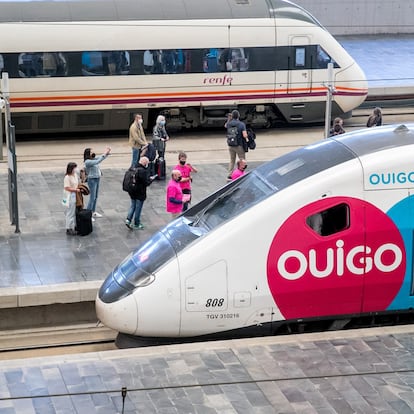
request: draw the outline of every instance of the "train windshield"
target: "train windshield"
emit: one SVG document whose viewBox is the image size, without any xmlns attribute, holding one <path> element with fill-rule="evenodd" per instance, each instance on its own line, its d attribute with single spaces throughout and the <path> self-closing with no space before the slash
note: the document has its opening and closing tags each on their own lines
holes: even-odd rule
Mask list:
<svg viewBox="0 0 414 414">
<path fill-rule="evenodd" d="M 155 279 L 155 272 L 175 258 L 177 253 L 204 233 L 187 226 L 188 222 L 183 216 L 169 224 L 160 231 L 156 233 L 140 247 L 125 258 L 111 273 L 106 279 L 100 289 L 99 294 L 100 299 L 105 303 L 109 303 L 129 295 L 137 288 L 146 286 L 152 283 Z"/>
<path fill-rule="evenodd" d="M 356 157 L 349 149 L 333 140 L 324 140 L 284 155 L 260 166 L 251 172 L 232 182 L 196 205 L 183 214 L 190 222 L 190 226 L 201 229 L 207 232 L 242 213 L 277 192 L 300 181 L 331 167 Z"/>
<path fill-rule="evenodd" d="M 235 181 L 233 185 L 224 188 L 227 190 L 222 192 L 212 199 L 208 198 L 209 202 L 197 212 L 191 224 L 194 227 L 202 227 L 209 231 L 226 221 L 238 215 L 249 208 L 263 200 L 276 191 L 274 187 L 260 176 L 252 172 Z"/>
</svg>

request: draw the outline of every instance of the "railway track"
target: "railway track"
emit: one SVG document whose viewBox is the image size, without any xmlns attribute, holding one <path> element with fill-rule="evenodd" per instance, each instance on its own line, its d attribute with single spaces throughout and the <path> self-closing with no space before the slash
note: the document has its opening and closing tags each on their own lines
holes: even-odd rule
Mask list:
<svg viewBox="0 0 414 414">
<path fill-rule="evenodd" d="M 72 325 L 53 327 L 44 327 L 15 330 L 6 330 L 0 331 L 0 360 L 22 359 L 27 358 L 68 354 L 92 352 L 96 352 L 117 349 L 114 342 L 117 333 L 112 330 L 101 325 L 87 324 Z"/>
</svg>

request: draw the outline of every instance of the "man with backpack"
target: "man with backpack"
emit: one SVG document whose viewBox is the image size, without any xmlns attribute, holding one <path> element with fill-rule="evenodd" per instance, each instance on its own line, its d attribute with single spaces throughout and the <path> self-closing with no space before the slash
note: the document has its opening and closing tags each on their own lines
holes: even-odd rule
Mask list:
<svg viewBox="0 0 414 414">
<path fill-rule="evenodd" d="M 236 156 L 237 155 L 239 160 L 245 159 L 245 149 L 244 140 L 247 144 L 248 140 L 248 136 L 246 126 L 240 119 L 240 114 L 238 110 L 233 110 L 231 114 L 229 114 L 228 120 L 225 124 L 225 128 L 227 129 L 227 143 L 229 151 L 230 159 L 228 169 L 228 180 L 231 180 L 231 175 L 235 166 Z"/>
<path fill-rule="evenodd" d="M 136 229 L 142 230 L 144 227 L 140 220 L 141 211 L 145 200 L 147 196 L 146 191 L 147 188 L 155 178 L 155 176 L 150 176 L 148 169 L 149 159 L 143 155 L 139 160 L 137 168 L 132 167 L 126 171 L 123 182 L 123 190 L 129 193 L 131 201 L 130 208 L 127 215 L 127 219 L 125 221 L 126 226 L 131 230 Z"/>
</svg>

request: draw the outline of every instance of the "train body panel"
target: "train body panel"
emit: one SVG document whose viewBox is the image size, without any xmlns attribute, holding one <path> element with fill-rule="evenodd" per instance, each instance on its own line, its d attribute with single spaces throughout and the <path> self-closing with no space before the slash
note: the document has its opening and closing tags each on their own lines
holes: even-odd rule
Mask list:
<svg viewBox="0 0 414 414">
<path fill-rule="evenodd" d="M 256 328 L 262 333 L 271 333 L 282 321 L 302 321 L 411 310 L 414 305 L 413 247 L 414 233 L 414 171 L 411 158 L 414 148 L 414 125 L 400 125 L 363 130 L 324 140 L 282 156 L 260 166 L 241 178 L 230 183 L 194 206 L 153 236 L 108 276 L 97 297 L 97 313 L 102 322 L 114 329 L 139 336 L 181 338 L 244 331 L 249 328 Z M 117 322 L 117 316 L 124 317 L 121 312 L 113 313 L 117 302 L 124 306 L 124 299 L 133 296 L 137 305 L 131 303 L 131 311 L 138 313 L 138 322 L 132 317 L 130 327 L 125 320 Z"/>
<path fill-rule="evenodd" d="M 188 249 L 179 256 L 180 270 L 182 281 L 182 296 L 185 301 L 185 309 L 182 313 L 180 332 L 182 336 L 191 336 L 217 332 L 270 322 L 275 311 L 275 304 L 270 298 L 269 289 L 265 280 L 255 276 L 265 271 L 264 267 L 259 269 L 263 263 L 263 250 L 260 256 L 250 260 L 248 246 L 251 246 L 253 252 L 256 240 L 251 239 L 247 244 L 241 234 L 228 226 L 224 226 L 214 231 L 210 236 L 217 241 L 213 246 L 206 237 L 198 242 L 200 248 L 195 250 Z M 246 233 L 251 234 L 249 228 Z"/>
<path fill-rule="evenodd" d="M 176 260 L 172 260 L 159 270 L 156 276 L 158 283 L 148 285 L 137 292 L 137 297 L 139 320 L 139 324 L 134 332 L 127 332 L 137 334 L 142 330 L 145 336 L 159 336 L 159 331 L 163 331 L 163 336 L 175 337 L 180 336 L 180 318 L 176 316 L 183 314 L 180 287 L 180 278 L 174 276 L 181 274 Z M 158 298 L 154 302 L 154 297 Z"/>
<path fill-rule="evenodd" d="M 9 72 L 11 107 L 17 132 L 47 132 L 96 129 L 125 129 L 125 116 L 116 117 L 117 112 L 124 111 L 129 122 L 135 111 L 144 111 L 144 125 L 151 126 L 158 112 L 164 112 L 171 127 L 190 128 L 205 126 L 222 126 L 227 112 L 231 109 L 238 108 L 244 121 L 256 126 L 270 126 L 279 122 L 296 123 L 324 121 L 328 62 L 334 63 L 334 87 L 333 116 L 346 114 L 362 103 L 367 94 L 367 82 L 363 72 L 336 40 L 314 19 L 302 9 L 287 2 L 274 2 L 277 9 L 268 9 L 268 13 L 256 12 L 249 6 L 242 14 L 225 17 L 195 18 L 150 19 L 131 15 L 128 19 L 112 20 L 42 21 L 42 15 L 30 17 L 29 21 L 6 22 L 1 25 L 0 70 Z M 268 2 L 257 1 L 256 7 L 268 7 Z M 99 7 L 100 2 L 96 1 L 94 7 Z"/>
</svg>

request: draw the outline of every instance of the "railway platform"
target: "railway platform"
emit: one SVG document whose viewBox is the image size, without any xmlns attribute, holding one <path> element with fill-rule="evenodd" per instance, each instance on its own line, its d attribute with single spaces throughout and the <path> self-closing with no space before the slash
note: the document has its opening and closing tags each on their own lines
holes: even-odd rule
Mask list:
<svg viewBox="0 0 414 414">
<path fill-rule="evenodd" d="M 0 367 L 0 412 L 7 414 L 84 413 L 111 414 L 115 413 L 176 414 L 192 413 L 221 414 L 271 414 L 275 413 L 334 414 L 414 413 L 414 326 L 403 326 L 357 330 L 174 345 L 70 355 L 3 361 Z"/>
<path fill-rule="evenodd" d="M 148 190 L 148 197 L 144 204 L 141 218 L 146 229 L 131 231 L 124 224 L 130 201 L 128 194 L 122 191 L 123 176 L 131 161 L 131 151 L 126 138 L 108 139 L 95 138 L 91 139 L 33 142 L 22 142 L 17 144 L 17 155 L 19 222 L 20 233 L 15 233 L 17 225 L 10 225 L 7 175 L 8 163 L 0 163 L 0 246 L 0 309 L 9 309 L 48 305 L 56 303 L 72 303 L 93 301 L 99 286 L 110 271 L 141 243 L 169 221 L 170 217 L 165 210 L 166 187 L 172 167 L 178 163 L 178 151 L 183 150 L 188 153 L 188 161 L 199 169 L 193 180 L 193 200 L 196 202 L 226 183 L 228 152 L 222 133 L 209 133 L 178 136 L 172 133 L 166 151 L 167 177 L 166 181 L 154 181 Z M 104 217 L 95 219 L 93 233 L 84 237 L 66 235 L 64 209 L 60 202 L 66 165 L 70 161 L 83 165 L 82 155 L 85 147 L 93 147 L 98 154 L 108 145 L 112 147 L 112 155 L 101 164 L 103 175 L 101 182 L 97 209 Z M 258 148 L 248 153 L 249 168 L 282 153 L 318 140 L 323 137 L 323 127 L 292 134 L 290 130 L 258 132 Z"/>
</svg>

